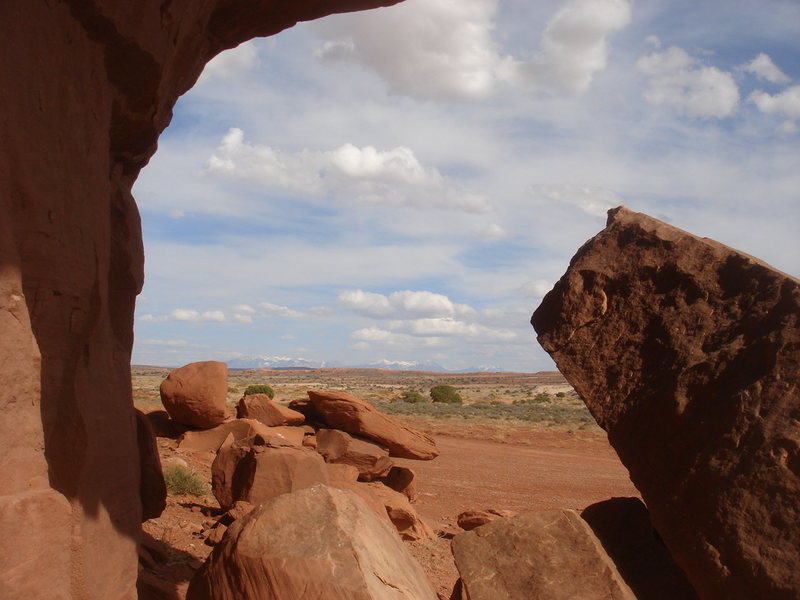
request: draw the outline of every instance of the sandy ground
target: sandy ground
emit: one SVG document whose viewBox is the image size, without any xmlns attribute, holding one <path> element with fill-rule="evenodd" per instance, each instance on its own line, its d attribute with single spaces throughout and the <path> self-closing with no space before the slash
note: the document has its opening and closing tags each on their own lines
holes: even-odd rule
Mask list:
<svg viewBox="0 0 800 600">
<path fill-rule="evenodd" d="M 409 543 L 409 548 L 422 565 L 441 597 L 448 598 L 458 576 L 449 549 L 451 535 L 457 532 L 456 517 L 463 510 L 489 508 L 517 511 L 564 509 L 581 509 L 590 504 L 616 496 L 637 496 L 637 492 L 630 482 L 627 473 L 608 444 L 604 434 L 595 432 L 573 432 L 530 429 L 518 432 L 517 443 L 501 443 L 481 438 L 480 430 L 471 424 L 468 438 L 440 435 L 436 437 L 442 455 L 432 461 L 396 460 L 417 472 L 419 497 L 414 505 L 440 535 L 434 540 Z M 219 512 L 213 496 L 202 497 L 178 496 L 169 498 L 167 509 L 161 517 L 147 522 L 143 528 L 153 540 L 149 543 L 162 555 L 157 566 L 147 570 L 144 577 L 157 592 L 151 589 L 140 598 L 184 599 L 188 579 L 212 549 L 204 543 Z M 178 457 L 185 461 L 203 477 L 209 477 L 212 454 L 196 454 L 179 450 L 174 439 L 158 438 L 162 462 Z"/>
</svg>

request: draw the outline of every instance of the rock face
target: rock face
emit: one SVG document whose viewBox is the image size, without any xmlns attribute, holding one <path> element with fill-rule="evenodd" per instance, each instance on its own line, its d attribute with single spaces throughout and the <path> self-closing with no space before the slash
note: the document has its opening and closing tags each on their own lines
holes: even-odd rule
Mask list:
<svg viewBox="0 0 800 600">
<path fill-rule="evenodd" d="M 439 453 L 432 438 L 401 423 L 378 411 L 366 402 L 347 394 L 339 392 L 308 390 L 309 398 L 317 414 L 331 427 L 370 439 L 388 448 L 392 457 L 428 460 L 435 458 Z"/>
<path fill-rule="evenodd" d="M 256 436 L 225 445 L 220 449 L 212 465 L 212 490 L 222 509 L 227 510 L 233 506 L 236 501 L 243 501 L 258 504 L 278 495 L 309 487 L 319 483 L 329 484 L 328 470 L 321 456 L 312 450 L 285 446 L 281 447 Z"/>
<path fill-rule="evenodd" d="M 460 528 L 469 531 L 493 521 L 503 518 L 514 517 L 517 513 L 512 511 L 492 509 L 475 509 L 465 511 L 459 514 L 457 518 L 457 523 Z"/>
<path fill-rule="evenodd" d="M 317 445 L 316 450 L 324 457 L 326 462 L 352 465 L 357 468 L 359 474 L 358 478 L 363 481 L 371 481 L 388 474 L 393 465 L 388 451 L 373 443 L 355 438 L 344 432 L 332 429 L 320 429 L 316 434 Z"/>
<path fill-rule="evenodd" d="M 225 538 L 217 545 L 205 564 L 192 581 L 186 600 L 225 600 L 233 598 L 268 600 L 436 600 L 436 595 L 420 568 L 388 525 L 382 521 L 353 493 L 321 485 L 274 498 L 231 525 Z"/>
<path fill-rule="evenodd" d="M 303 423 L 306 417 L 303 414 L 273 402 L 267 394 L 254 394 L 241 397 L 237 407 L 237 417 L 257 420 L 269 426 L 294 425 L 299 425 Z"/>
<path fill-rule="evenodd" d="M 739 600 L 756 598 L 787 599 L 800 597 L 800 530 L 795 522 L 800 511 L 800 326 L 800 282 L 753 258 L 708 239 L 699 238 L 641 214 L 621 208 L 610 211 L 607 227 L 578 251 L 565 274 L 543 301 L 531 319 L 541 342 L 606 432 L 649 508 L 652 522 L 701 598 Z"/>
<path fill-rule="evenodd" d="M 205 429 L 220 425 L 225 419 L 225 404 L 227 397 L 227 364 L 216 361 L 203 361 L 189 364 L 171 371 L 160 387 L 161 401 L 172 420 L 182 424 Z"/>
<path fill-rule="evenodd" d="M 140 477 L 140 497 L 142 505 L 142 521 L 159 517 L 166 506 L 167 490 L 153 428 L 147 416 L 139 410 L 135 410 L 137 430 L 137 444 L 139 449 Z"/>
<path fill-rule="evenodd" d="M 452 541 L 452 550 L 462 582 L 462 595 L 472 600 L 575 600 L 636 600 L 588 525 L 573 510 L 521 514 L 512 518 L 500 519 L 454 537 Z"/>
<path fill-rule="evenodd" d="M 48 538 L 48 560 L 27 563 L 33 576 L 9 579 L 0 573 L 4 600 L 59 597 L 132 599 L 136 597 L 137 547 L 141 517 L 138 454 L 130 378 L 134 303 L 143 283 L 143 249 L 139 215 L 130 191 L 138 174 L 155 151 L 159 133 L 169 124 L 175 101 L 195 83 L 205 63 L 222 50 L 256 36 L 271 35 L 306 20 L 334 13 L 394 4 L 395 0 L 298 0 L 293 2 L 209 0 L 190 2 L 97 0 L 62 2 L 4 2 L 0 8 L 0 140 L 0 333 L 5 351 L 0 352 L 0 461 L 5 482 L 0 497 L 0 512 L 13 520 L 0 522 L 7 543 L 19 558 L 29 547 L 34 556 L 41 556 L 41 539 Z M 24 504 L 29 515 L 25 535 L 17 537 L 12 514 Z"/>
</svg>

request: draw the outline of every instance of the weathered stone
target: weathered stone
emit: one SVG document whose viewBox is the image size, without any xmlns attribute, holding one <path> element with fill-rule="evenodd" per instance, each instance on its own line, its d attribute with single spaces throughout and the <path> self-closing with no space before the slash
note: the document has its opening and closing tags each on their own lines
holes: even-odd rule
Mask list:
<svg viewBox="0 0 800 600">
<path fill-rule="evenodd" d="M 406 496 L 378 482 L 358 484 L 365 487 L 382 503 L 389 518 L 402 538 L 408 540 L 423 540 L 432 539 L 436 536 L 432 529 L 417 513 Z"/>
<path fill-rule="evenodd" d="M 268 428 L 263 423 L 249 419 L 233 419 L 210 429 L 195 431 L 186 431 L 181 437 L 178 444 L 180 449 L 198 452 L 216 452 L 230 434 L 234 441 L 254 436 L 258 434 L 266 435 Z"/>
<path fill-rule="evenodd" d="M 512 511 L 491 509 L 482 510 L 477 509 L 465 511 L 459 514 L 457 518 L 457 523 L 460 528 L 465 530 L 470 531 L 478 527 L 501 518 L 514 517 L 517 513 Z"/>
<path fill-rule="evenodd" d="M 319 485 L 293 493 L 275 497 L 230 526 L 225 537 L 214 549 L 208 560 L 190 583 L 187 600 L 225 600 L 233 598 L 268 600 L 436 600 L 436 595 L 421 569 L 389 526 L 376 517 L 360 498 L 349 492 Z"/>
<path fill-rule="evenodd" d="M 366 402 L 347 394 L 340 392 L 308 390 L 309 398 L 320 418 L 331 427 L 370 439 L 388 448 L 391 456 L 395 457 L 428 460 L 435 458 L 439 453 L 432 438 L 401 423 L 382 413 Z"/>
<path fill-rule="evenodd" d="M 265 394 L 244 395 L 239 401 L 237 408 L 237 417 L 241 419 L 255 419 L 269 426 L 292 425 L 300 425 L 305 421 L 305 416 L 301 413 L 274 402 Z"/>
<path fill-rule="evenodd" d="M 524 513 L 515 517 L 497 520 L 454 537 L 451 545 L 457 568 L 461 576 L 463 591 L 470 600 L 572 600 L 637 600 L 622 578 L 589 526 L 573 510 Z"/>
<path fill-rule="evenodd" d="M 160 387 L 161 401 L 172 420 L 182 424 L 200 428 L 210 428 L 221 424 L 225 419 L 225 404 L 227 397 L 227 364 L 216 361 L 194 362 L 171 371 Z"/>
<path fill-rule="evenodd" d="M 621 208 L 610 211 L 607 227 L 579 250 L 567 271 L 534 314 L 532 321 L 542 343 L 602 426 L 648 506 L 653 524 L 701 598 L 739 600 L 756 598 L 787 599 L 800 596 L 800 530 L 795 523 L 800 510 L 800 389 L 800 282 L 751 257 L 713 241 L 697 237 L 644 215 Z"/>
<path fill-rule="evenodd" d="M 151 423 L 145 414 L 134 408 L 137 428 L 137 445 L 139 449 L 140 477 L 140 497 L 142 505 L 142 521 L 159 517 L 165 508 L 167 492 L 154 432 Z"/>
<path fill-rule="evenodd" d="M 71 540 L 35 567 L 35 578 L 4 579 L 3 599 L 75 597 L 90 600 L 131 600 L 136 597 L 137 547 L 141 516 L 135 421 L 132 415 L 130 367 L 135 299 L 143 284 L 143 249 L 140 220 L 131 190 L 138 174 L 156 150 L 159 133 L 169 124 L 175 103 L 197 80 L 206 62 L 219 52 L 256 36 L 272 35 L 297 23 L 333 13 L 393 4 L 395 0 L 298 0 L 292 3 L 209 0 L 190 2 L 95 0 L 74 2 L 3 2 L 0 11 L 0 141 L 0 339 L 0 467 L 5 482 L 0 498 L 51 486 L 68 499 L 74 518 L 29 522 L 23 539 L 4 536 L 10 549 L 46 538 L 61 543 L 64 534 Z M 2 532 L 17 531 L 0 522 Z"/>
<path fill-rule="evenodd" d="M 356 467 L 359 473 L 359 480 L 366 481 L 372 481 L 388 474 L 393 465 L 387 450 L 371 442 L 355 438 L 344 432 L 333 429 L 321 429 L 316 433 L 317 445 L 316 450 L 324 457 L 326 462 L 348 464 Z"/>
<path fill-rule="evenodd" d="M 582 511 L 581 516 L 590 526 L 617 567 L 620 574 L 639 600 L 697 600 L 697 596 L 683 573 L 677 566 L 651 525 L 647 509 L 639 498 L 613 498 L 589 506 Z"/>
<path fill-rule="evenodd" d="M 257 436 L 227 444 L 221 447 L 212 465 L 212 490 L 222 509 L 227 510 L 240 500 L 254 504 L 258 504 L 277 495 L 302 489 L 320 483 L 328 484 L 329 480 L 324 461 L 320 455 L 310 449 L 291 447 L 277 447 L 272 443 Z"/>
<path fill-rule="evenodd" d="M 392 466 L 387 475 L 381 479 L 382 483 L 394 490 L 404 494 L 411 502 L 415 501 L 417 496 L 416 475 L 413 470 L 407 467 L 397 466 Z"/>
</svg>

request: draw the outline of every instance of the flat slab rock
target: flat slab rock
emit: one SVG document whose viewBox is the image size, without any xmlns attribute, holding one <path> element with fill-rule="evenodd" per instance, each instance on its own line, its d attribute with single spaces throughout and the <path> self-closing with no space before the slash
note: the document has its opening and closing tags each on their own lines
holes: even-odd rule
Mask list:
<svg viewBox="0 0 800 600">
<path fill-rule="evenodd" d="M 461 595 L 471 600 L 600 600 L 637 600 L 621 576 L 588 525 L 574 510 L 557 511 L 524 513 L 515 517 L 496 520 L 470 531 L 456 535 L 452 541 L 452 550 L 462 583 Z"/>
<path fill-rule="evenodd" d="M 608 226 L 579 250 L 566 273 L 546 297 L 531 319 L 539 340 L 604 429 L 648 507 L 653 524 L 701 598 L 735 600 L 800 598 L 800 529 L 797 525 L 800 503 L 800 281 L 752 257 L 708 239 L 692 235 L 640 213 L 620 208 L 609 211 Z"/>
<path fill-rule="evenodd" d="M 437 596 L 420 567 L 388 524 L 382 520 L 354 493 L 320 485 L 275 497 L 233 523 L 190 584 L 186 600 L 226 600 L 235 598 L 245 600 L 436 600 Z"/>
<path fill-rule="evenodd" d="M 425 434 L 413 429 L 382 413 L 366 402 L 348 394 L 340 392 L 308 390 L 308 396 L 315 411 L 324 422 L 330 427 L 370 439 L 388 448 L 392 457 L 426 460 L 434 459 L 439 453 L 434 440 Z"/>
</svg>

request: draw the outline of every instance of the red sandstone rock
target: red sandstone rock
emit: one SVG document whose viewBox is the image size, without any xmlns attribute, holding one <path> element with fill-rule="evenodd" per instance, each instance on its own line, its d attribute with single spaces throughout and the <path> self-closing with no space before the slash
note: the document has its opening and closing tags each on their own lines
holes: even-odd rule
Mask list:
<svg viewBox="0 0 800 600">
<path fill-rule="evenodd" d="M 258 434 L 267 435 L 268 428 L 263 423 L 249 419 L 234 419 L 210 429 L 195 431 L 186 431 L 179 440 L 178 445 L 181 450 L 188 450 L 198 452 L 217 452 L 229 434 L 234 441 L 251 437 Z"/>
<path fill-rule="evenodd" d="M 366 402 L 347 394 L 339 392 L 308 390 L 309 398 L 319 416 L 331 427 L 370 439 L 388 448 L 392 457 L 428 460 L 435 458 L 439 454 L 434 440 L 425 434 L 410 428 L 382 413 Z"/>
<path fill-rule="evenodd" d="M 417 513 L 405 495 L 395 491 L 379 482 L 359 484 L 366 487 L 384 506 L 389 518 L 403 539 L 415 541 L 432 539 L 436 536 L 432 529 Z"/>
<path fill-rule="evenodd" d="M 515 517 L 497 520 L 454 537 L 451 546 L 463 587 L 461 593 L 471 600 L 588 600 L 637 600 L 622 578 L 590 528 L 573 510 L 537 513 L 524 513 Z"/>
<path fill-rule="evenodd" d="M 237 417 L 257 420 L 269 426 L 292 425 L 300 425 L 304 422 L 305 418 L 303 414 L 274 402 L 265 394 L 253 394 L 244 396 L 241 398 L 237 406 Z"/>
<path fill-rule="evenodd" d="M 501 518 L 514 517 L 517 513 L 512 511 L 502 510 L 488 509 L 486 510 L 470 510 L 460 513 L 457 518 L 457 523 L 459 527 L 467 531 L 470 531 L 485 524 Z"/>
<path fill-rule="evenodd" d="M 137 443 L 139 450 L 139 459 L 141 476 L 140 483 L 140 495 L 142 506 L 142 521 L 159 517 L 165 508 L 167 492 L 154 432 L 151 423 L 145 414 L 134 408 L 137 428 Z"/>
<path fill-rule="evenodd" d="M 225 404 L 227 397 L 227 364 L 216 361 L 206 361 L 188 364 L 172 371 L 160 386 L 161 400 L 171 419 L 179 423 L 200 428 L 210 428 L 221 424 L 225 419 Z"/>
<path fill-rule="evenodd" d="M 221 447 L 212 465 L 212 490 L 222 509 L 227 510 L 233 506 L 236 501 L 242 500 L 254 504 L 258 504 L 277 495 L 309 487 L 318 483 L 328 484 L 329 480 L 324 461 L 320 455 L 310 449 L 290 447 L 279 447 L 256 436 L 255 437 L 230 443 Z"/>
<path fill-rule="evenodd" d="M 139 214 L 130 190 L 139 172 L 155 151 L 159 133 L 169 124 L 175 103 L 196 81 L 205 63 L 217 53 L 255 36 L 272 35 L 297 23 L 332 13 L 392 4 L 395 0 L 299 0 L 290 3 L 205 0 L 190 2 L 94 0 L 90 2 L 3 2 L 0 11 L 0 141 L 0 403 L 0 470 L 5 478 L 0 498 L 0 530 L 11 553 L 0 555 L 0 578 L 3 600 L 66 598 L 132 600 L 136 597 L 137 543 L 140 528 L 139 469 L 130 375 L 135 299 L 143 284 L 143 248 Z"/>
<path fill-rule="evenodd" d="M 796 428 L 800 407 L 800 282 L 747 255 L 707 239 L 697 237 L 644 215 L 621 208 L 610 211 L 607 227 L 579 250 L 567 271 L 534 314 L 532 319 L 541 343 L 602 426 L 648 506 L 653 524 L 701 598 L 736 600 L 797 598 L 800 594 L 800 530 L 795 523 L 800 510 L 800 437 Z"/>
<path fill-rule="evenodd" d="M 236 598 L 250 598 L 262 600 L 436 600 L 436 595 L 419 566 L 387 524 L 382 522 L 355 494 L 321 485 L 276 497 L 266 502 L 243 519 L 235 522 L 190 584 L 186 600 L 224 600 Z"/>
<path fill-rule="evenodd" d="M 403 493 L 413 503 L 416 499 L 417 495 L 416 476 L 413 470 L 409 468 L 400 466 L 393 466 L 386 476 L 381 478 L 381 482 L 393 490 Z"/>
<path fill-rule="evenodd" d="M 389 452 L 376 444 L 355 438 L 344 432 L 332 429 L 320 429 L 317 433 L 317 451 L 324 457 L 326 462 L 348 464 L 357 468 L 359 473 L 359 480 L 370 481 L 387 475 L 392 467 L 392 461 L 388 458 Z"/>
</svg>

